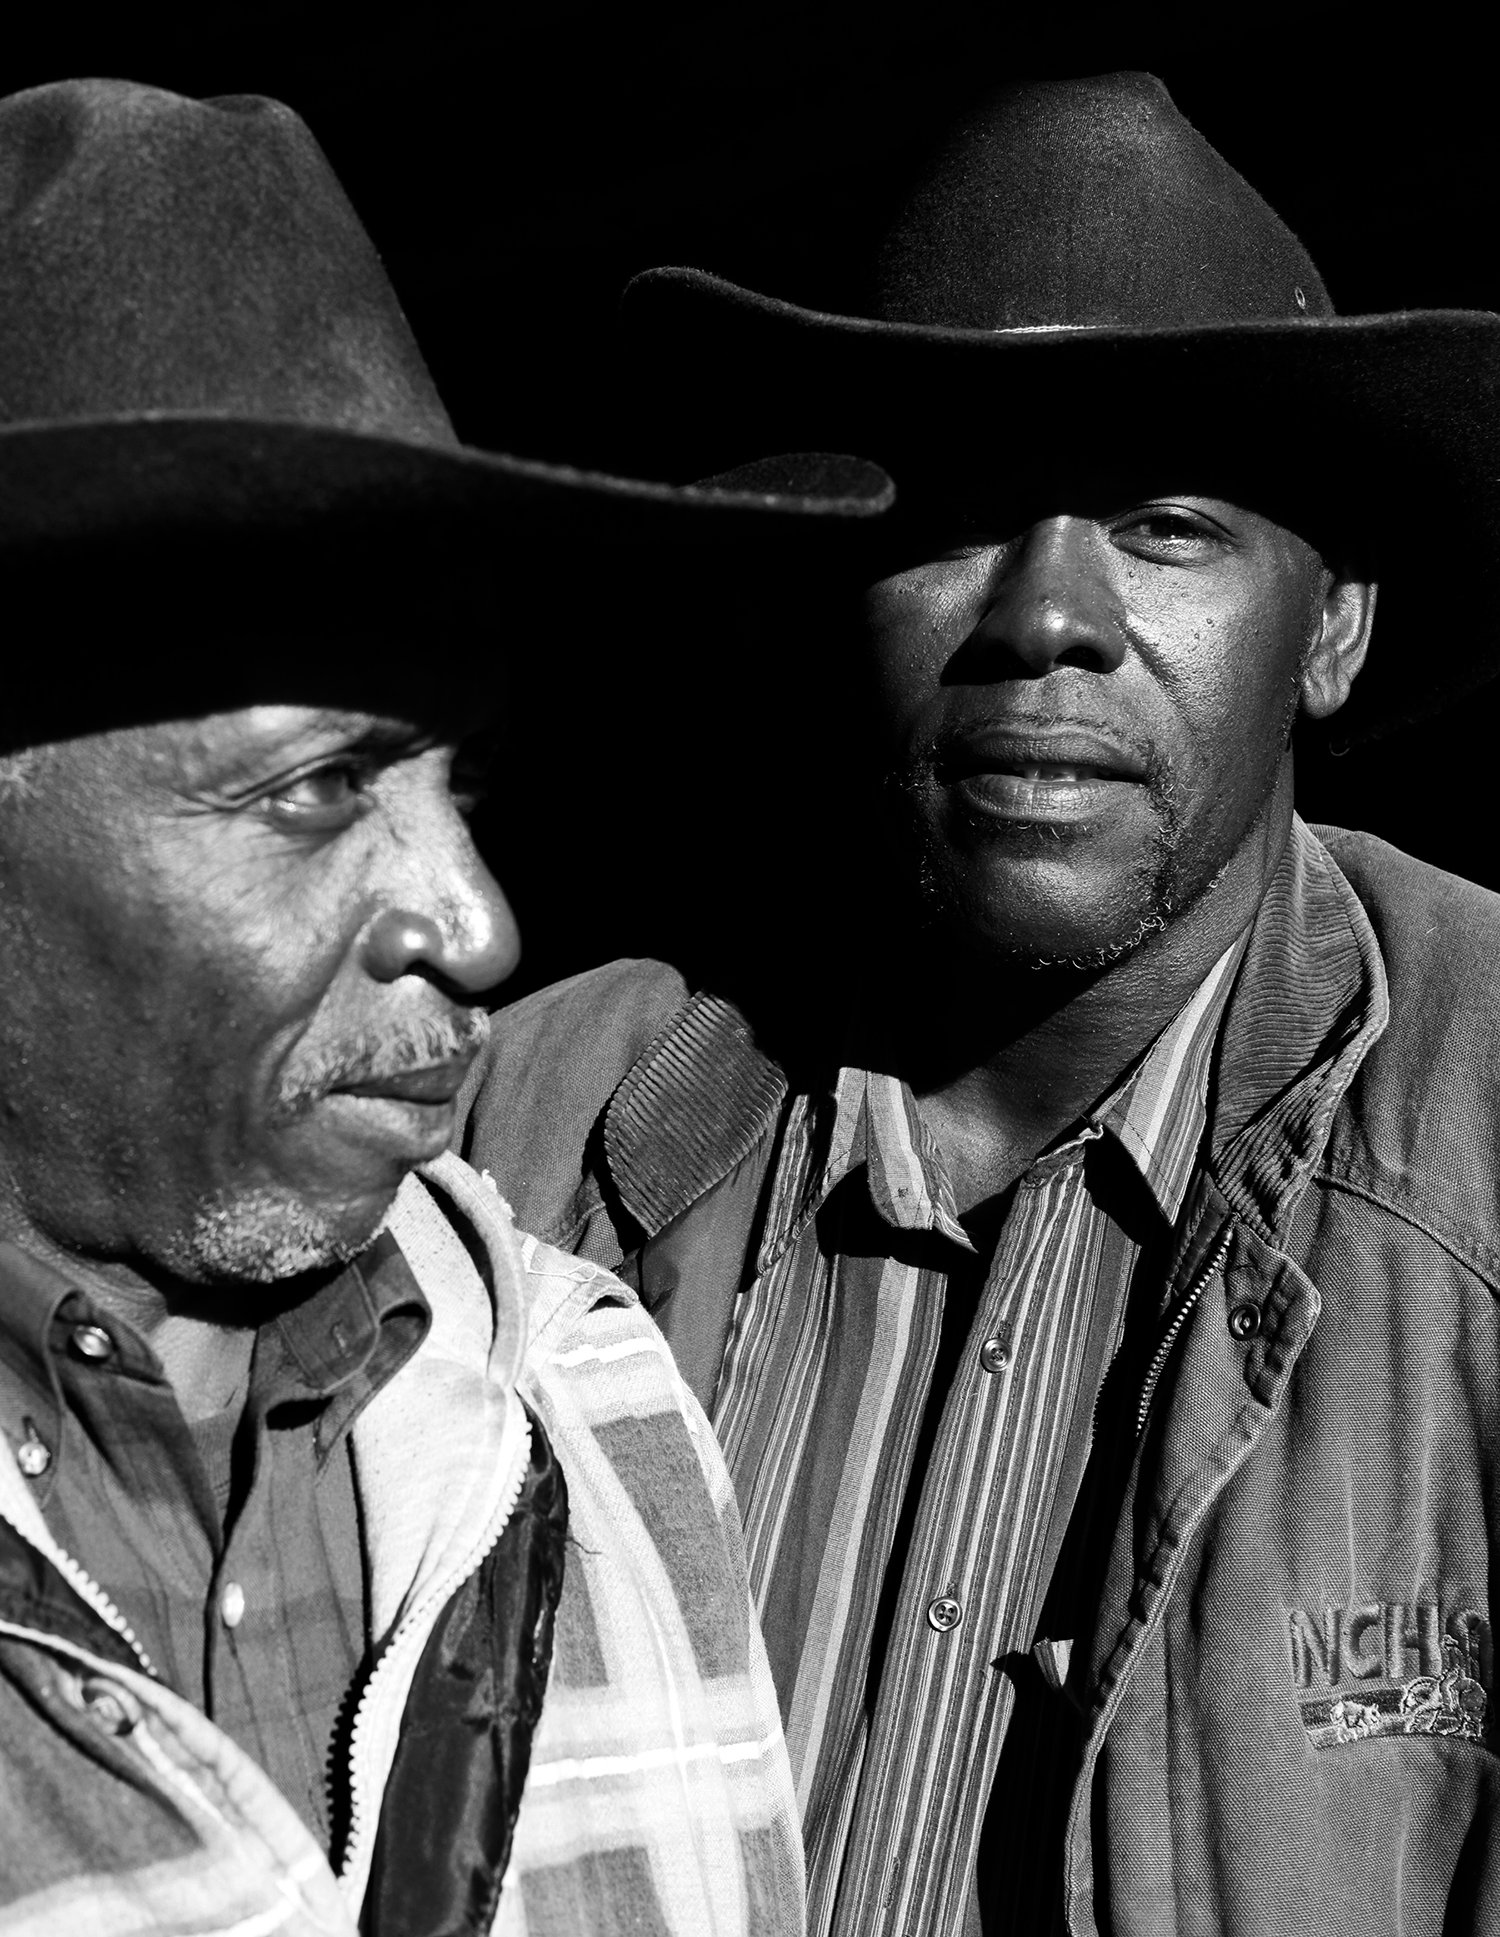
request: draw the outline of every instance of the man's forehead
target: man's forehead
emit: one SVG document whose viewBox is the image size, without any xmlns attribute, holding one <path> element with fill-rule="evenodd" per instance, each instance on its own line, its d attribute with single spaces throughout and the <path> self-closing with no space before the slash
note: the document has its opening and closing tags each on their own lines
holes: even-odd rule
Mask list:
<svg viewBox="0 0 1500 1937">
<path fill-rule="evenodd" d="M 1266 516 L 1270 498 L 1267 490 L 1246 476 L 1236 476 L 1224 466 L 1166 462 L 1156 463 L 1083 459 L 1073 464 L 998 466 L 988 473 L 935 479 L 913 507 L 963 523 L 979 523 L 1002 532 L 1018 531 L 1056 516 L 1102 517 L 1161 501 L 1215 503 Z"/>
<path fill-rule="evenodd" d="M 179 720 L 161 722 L 135 729 L 142 745 L 171 759 L 213 763 L 243 759 L 296 760 L 344 750 L 395 756 L 410 747 L 457 743 L 485 731 L 491 723 L 487 709 L 475 706 L 392 710 L 285 702 L 268 702 Z"/>
<path fill-rule="evenodd" d="M 992 422 L 982 435 L 954 439 L 942 463 L 929 454 L 904 466 L 887 461 L 901 488 L 894 521 L 985 528 L 1011 535 L 1055 515 L 1107 516 L 1143 503 L 1188 499 L 1211 500 L 1265 519 L 1321 551 L 1334 533 L 1341 548 L 1357 541 L 1367 520 L 1364 497 L 1348 464 L 1333 464 L 1330 453 L 1295 446 L 1238 421 L 1210 418 L 1187 424 L 1175 410 L 1163 410 L 1158 423 L 1136 405 L 1124 413 L 1075 411 L 1046 420 L 1031 412 Z"/>
<path fill-rule="evenodd" d="M 304 739 L 322 739 L 402 742 L 423 731 L 415 719 L 363 708 L 309 705 L 287 702 L 252 705 L 142 729 L 146 734 L 161 733 L 208 748 L 238 744 L 269 745 Z"/>
</svg>

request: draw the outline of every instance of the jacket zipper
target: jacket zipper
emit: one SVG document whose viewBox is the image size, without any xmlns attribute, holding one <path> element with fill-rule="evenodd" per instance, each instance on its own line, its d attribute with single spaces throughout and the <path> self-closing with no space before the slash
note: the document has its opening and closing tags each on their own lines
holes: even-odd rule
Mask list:
<svg viewBox="0 0 1500 1937">
<path fill-rule="evenodd" d="M 50 1552 L 42 1548 L 4 1512 L 0 1510 L 0 1518 L 30 1548 L 54 1565 L 74 1590 L 111 1630 L 123 1639 L 135 1655 L 143 1670 L 151 1679 L 159 1681 L 160 1677 L 153 1663 L 136 1638 L 128 1621 L 103 1590 L 71 1556 L 54 1543 Z"/>
<path fill-rule="evenodd" d="M 349 1827 L 338 1875 L 341 1882 L 354 1873 L 367 1833 L 367 1815 L 360 1770 L 362 1740 L 372 1701 L 395 1660 L 405 1651 L 415 1633 L 419 1645 L 424 1645 L 432 1611 L 444 1605 L 456 1589 L 474 1573 L 501 1538 L 520 1498 L 530 1465 L 532 1438 L 530 1424 L 524 1422 L 514 1475 L 483 1534 L 465 1556 L 401 1621 L 371 1674 L 358 1701 L 350 1733 L 349 1760 Z"/>
<path fill-rule="evenodd" d="M 1164 1335 L 1147 1373 L 1137 1412 L 1136 1431 L 1137 1439 L 1143 1433 L 1154 1392 L 1177 1339 L 1212 1277 L 1222 1264 L 1232 1241 L 1234 1228 L 1230 1224 L 1221 1235 L 1212 1254 L 1179 1305 Z"/>
</svg>

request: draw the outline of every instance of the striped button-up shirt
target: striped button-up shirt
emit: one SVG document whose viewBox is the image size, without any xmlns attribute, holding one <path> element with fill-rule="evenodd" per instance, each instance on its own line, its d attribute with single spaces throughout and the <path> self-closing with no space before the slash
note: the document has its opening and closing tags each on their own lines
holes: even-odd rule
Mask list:
<svg viewBox="0 0 1500 1937">
<path fill-rule="evenodd" d="M 1242 942 L 1227 952 L 1148 1053 L 1073 1134 L 1041 1155 L 1014 1187 L 992 1255 L 981 1258 L 958 1216 L 943 1160 L 908 1089 L 896 1078 L 845 1067 L 831 1096 L 795 1099 L 781 1138 L 754 1280 L 740 1301 L 713 1412 L 744 1512 L 751 1577 L 782 1705 L 807 1841 L 811 1933 L 948 1937 L 987 1928 L 1030 1930 L 1055 1885 L 1032 1874 L 1061 1855 L 1012 1838 L 1003 1863 L 985 1823 L 1023 1675 L 1061 1683 L 1070 1635 L 1039 1635 L 1038 1622 L 1086 1464 L 1101 1381 L 1122 1340 L 1136 1266 L 1171 1230 L 1189 1185 L 1204 1131 L 1211 1056 Z M 1043 1753 L 1012 1786 L 1020 1794 L 1066 1780 L 1065 1759 Z"/>
</svg>

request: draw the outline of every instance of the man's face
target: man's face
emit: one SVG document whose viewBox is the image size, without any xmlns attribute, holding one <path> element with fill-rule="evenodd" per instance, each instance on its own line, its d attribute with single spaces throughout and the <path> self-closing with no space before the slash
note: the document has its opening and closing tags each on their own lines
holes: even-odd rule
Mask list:
<svg viewBox="0 0 1500 1937">
<path fill-rule="evenodd" d="M 519 942 L 509 909 L 474 848 L 466 823 L 473 759 L 445 727 L 303 705 L 270 705 L 93 735 L 43 748 L 23 761 L 0 802 L 0 1146 L 12 1211 L 62 1250 L 197 1284 L 265 1282 L 349 1258 L 370 1238 L 407 1170 L 444 1149 L 454 1124 L 453 1096 L 486 1028 L 476 1000 L 514 967 Z"/>
<path fill-rule="evenodd" d="M 1266 842 L 1290 813 L 1290 729 L 1300 702 L 1323 714 L 1340 704 L 1362 651 L 1371 595 L 1334 577 L 1311 547 L 1267 517 L 1215 496 L 1148 495 L 1131 479 L 1098 489 L 1054 491 L 1039 505 L 999 508 L 956 543 L 936 543 L 870 588 L 865 599 L 886 774 L 901 852 L 918 867 L 927 907 L 952 935 L 993 959 L 1103 967 L 1170 921 Z"/>
</svg>

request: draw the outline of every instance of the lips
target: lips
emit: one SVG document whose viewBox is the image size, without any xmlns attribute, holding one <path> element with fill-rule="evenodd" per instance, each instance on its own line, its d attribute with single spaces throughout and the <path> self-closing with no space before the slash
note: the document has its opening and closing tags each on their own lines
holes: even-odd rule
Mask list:
<svg viewBox="0 0 1500 1937">
<path fill-rule="evenodd" d="M 338 1084 L 329 1093 L 360 1097 L 383 1098 L 418 1104 L 444 1104 L 452 1101 L 461 1087 L 472 1060 L 471 1055 L 440 1063 L 373 1076 L 358 1081 Z"/>
<path fill-rule="evenodd" d="M 1147 766 L 1141 756 L 1114 739 L 1098 733 L 1076 730 L 1042 732 L 992 727 L 950 739 L 940 750 L 937 764 L 940 780 L 952 781 L 990 773 L 1035 782 L 1077 784 L 1095 781 L 1145 782 Z"/>
<path fill-rule="evenodd" d="M 456 1119 L 456 1099 L 474 1056 L 466 1054 L 456 1058 L 337 1083 L 324 1091 L 307 1122 L 317 1138 L 334 1140 L 355 1164 L 374 1164 L 382 1174 L 392 1164 L 398 1171 L 434 1158 L 448 1146 Z"/>
<path fill-rule="evenodd" d="M 1078 824 L 1098 819 L 1112 808 L 1127 807 L 1147 781 L 1147 763 L 1138 751 L 1102 730 L 1071 725 L 1064 728 L 1023 727 L 1015 724 L 993 724 L 948 738 L 937 749 L 933 768 L 940 785 L 953 789 L 966 806 L 986 819 L 1014 822 Z"/>
</svg>

